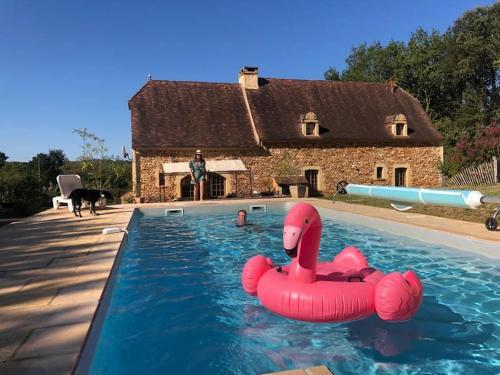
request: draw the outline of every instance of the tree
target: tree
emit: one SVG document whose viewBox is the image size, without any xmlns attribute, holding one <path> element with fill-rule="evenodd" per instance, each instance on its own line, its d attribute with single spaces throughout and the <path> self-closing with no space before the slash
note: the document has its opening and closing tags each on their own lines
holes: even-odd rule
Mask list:
<svg viewBox="0 0 500 375">
<path fill-rule="evenodd" d="M 500 117 L 500 96 L 499 92 L 500 74 L 500 2 L 488 7 L 480 7 L 463 15 L 443 35 L 434 30 L 429 33 L 421 28 L 412 33 L 407 44 L 393 40 L 384 47 L 378 41 L 369 45 L 363 43 L 353 49 L 346 59 L 347 67 L 341 73 L 334 67 L 330 67 L 325 73 L 325 79 L 349 81 L 386 82 L 391 79 L 419 100 L 445 138 L 444 143 L 447 174 L 458 169 L 456 167 L 478 162 L 475 154 L 457 148 L 459 143 L 464 145 L 473 139 L 481 139 L 486 128 Z"/>
<path fill-rule="evenodd" d="M 79 158 L 82 162 L 81 169 L 88 173 L 93 187 L 100 190 L 107 186 L 109 182 L 104 173 L 104 162 L 107 158 L 106 153 L 108 150 L 105 140 L 88 131 L 86 127 L 83 129 L 76 129 L 72 132 L 79 135 L 83 143 L 82 146 L 82 152 Z"/>
<path fill-rule="evenodd" d="M 341 74 L 334 67 L 330 67 L 325 73 L 325 79 L 330 80 L 355 81 L 372 82 L 383 82 L 395 78 L 401 63 L 405 48 L 404 43 L 392 41 L 385 48 L 379 42 L 375 42 L 369 46 L 365 43 L 353 48 L 346 60 L 347 68 Z"/>
<path fill-rule="evenodd" d="M 35 177 L 31 172 L 28 163 L 10 162 L 12 163 L 6 163 L 0 170 L 0 203 L 9 203 L 30 202 L 35 205 L 34 198 L 38 196 L 37 191 L 37 183 Z"/>
<path fill-rule="evenodd" d="M 425 110 L 434 118 L 442 117 L 441 112 L 446 110 L 443 105 L 447 103 L 452 97 L 453 88 L 449 86 L 453 83 L 452 73 L 449 68 L 446 50 L 447 44 L 447 38 L 440 35 L 435 29 L 429 34 L 420 27 L 416 32 L 412 34 L 408 43 L 402 63 L 404 63 L 399 68 L 399 84 L 407 90 L 423 104 Z"/>
<path fill-rule="evenodd" d="M 74 173 L 80 174 L 85 183 L 97 189 L 114 188 L 124 190 L 130 189 L 131 183 L 131 162 L 121 160 L 117 157 L 110 156 L 106 155 L 108 149 L 105 140 L 90 132 L 86 129 L 76 129 L 73 132 L 79 135 L 82 141 L 82 152 L 79 158 L 81 164 L 68 166 L 66 170 L 72 169 Z"/>
<path fill-rule="evenodd" d="M 33 173 L 37 177 L 39 189 L 41 192 L 44 188 L 48 190 L 53 186 L 57 185 L 56 178 L 62 172 L 62 168 L 67 159 L 64 152 L 58 148 L 53 150 L 49 150 L 48 154 L 40 153 L 33 157 L 29 164 L 30 168 L 32 169 Z"/>
<path fill-rule="evenodd" d="M 9 157 L 4 153 L 2 152 L 0 152 L 0 167 L 4 165 Z"/>
<path fill-rule="evenodd" d="M 467 12 L 455 22 L 449 32 L 454 42 L 453 52 L 456 58 L 456 73 L 462 86 L 468 85 L 475 95 L 481 98 L 483 108 L 489 118 L 497 118 L 500 114 L 499 82 L 500 78 L 500 71 L 498 61 L 500 54 L 500 2 L 488 7 L 479 7 L 473 11 Z M 487 126 L 489 121 L 482 125 Z"/>
<path fill-rule="evenodd" d="M 341 79 L 341 73 L 336 69 L 332 67 L 330 67 L 324 74 L 325 80 L 340 81 Z"/>
</svg>

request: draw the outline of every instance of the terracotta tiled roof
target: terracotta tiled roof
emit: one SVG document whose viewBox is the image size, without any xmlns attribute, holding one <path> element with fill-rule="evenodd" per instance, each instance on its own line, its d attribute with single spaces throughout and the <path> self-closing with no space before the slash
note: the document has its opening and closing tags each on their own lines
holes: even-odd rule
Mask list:
<svg viewBox="0 0 500 375">
<path fill-rule="evenodd" d="M 319 121 L 320 136 L 315 139 L 346 141 L 394 142 L 396 140 L 406 142 L 438 142 L 443 138 L 433 126 L 430 119 L 418 101 L 400 88 L 396 88 L 393 93 L 390 84 L 328 81 L 316 81 L 281 79 L 259 79 L 259 90 L 246 90 L 247 95 L 257 131 L 263 141 L 287 141 L 312 139 L 303 135 L 299 122 L 302 116 L 310 112 L 316 114 Z M 405 139 L 397 138 L 392 134 L 390 126 L 386 123 L 389 117 L 400 113 L 404 114 L 408 120 L 409 135 Z"/>
<path fill-rule="evenodd" d="M 191 147 L 195 148 L 218 147 L 257 147 L 251 127 L 240 86 L 235 84 L 164 81 L 153 80 L 148 82 L 128 103 L 132 113 L 132 147 L 138 149 L 145 147 Z"/>
<path fill-rule="evenodd" d="M 393 90 L 390 84 L 328 81 L 317 81 L 259 78 L 259 89 L 246 91 L 257 133 L 263 142 L 296 141 L 314 141 L 365 142 L 440 143 L 442 138 L 417 100 L 400 88 Z M 197 148 L 220 147 L 257 147 L 241 89 L 239 84 L 162 81 L 153 80 L 147 83 L 128 103 L 132 113 L 132 145 L 136 150 L 145 147 L 190 147 Z M 392 135 L 390 124 L 396 114 L 405 114 L 408 125 L 408 136 L 403 138 Z M 319 122 L 319 136 L 304 136 L 299 121 L 306 119 L 306 114 L 316 115 Z"/>
</svg>

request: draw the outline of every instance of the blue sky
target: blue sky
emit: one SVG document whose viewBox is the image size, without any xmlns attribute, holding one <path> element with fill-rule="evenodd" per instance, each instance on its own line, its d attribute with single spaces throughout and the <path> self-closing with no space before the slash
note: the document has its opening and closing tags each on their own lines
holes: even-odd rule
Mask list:
<svg viewBox="0 0 500 375">
<path fill-rule="evenodd" d="M 80 151 L 80 140 L 71 130 L 85 127 L 107 141 L 110 154 L 118 155 L 123 144 L 130 150 L 130 115 L 126 101 L 146 82 L 149 73 L 156 79 L 226 82 L 236 82 L 239 69 L 244 65 L 258 65 L 260 75 L 266 77 L 322 79 L 324 72 L 330 65 L 342 70 L 351 48 L 363 42 L 379 41 L 384 44 L 392 39 L 405 41 L 417 27 L 445 31 L 464 11 L 491 4 L 495 1 L 450 0 L 308 1 L 257 0 L 253 1 L 223 0 L 202 1 L 90 0 L 83 1 L 51 0 L 0 0 L 0 149 L 14 160 L 24 161 L 39 153 L 55 148 L 62 148 L 70 159 L 76 159 Z"/>
</svg>

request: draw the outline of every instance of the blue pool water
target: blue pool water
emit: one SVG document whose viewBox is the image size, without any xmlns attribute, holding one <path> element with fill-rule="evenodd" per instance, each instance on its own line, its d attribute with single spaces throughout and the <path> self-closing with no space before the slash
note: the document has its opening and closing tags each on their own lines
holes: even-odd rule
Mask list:
<svg viewBox="0 0 500 375">
<path fill-rule="evenodd" d="M 282 225 L 285 214 L 283 208 L 275 207 L 265 213 L 251 214 L 250 219 L 256 226 L 239 229 L 233 225 L 236 209 L 208 214 L 190 214 L 180 217 L 135 215 L 128 242 L 121 252 L 111 297 L 97 342 L 90 369 L 90 374 L 255 374 L 325 364 L 337 374 L 500 374 L 500 273 L 498 263 L 450 249 L 324 218 L 320 260 L 329 260 L 345 246 L 354 245 L 362 250 L 371 264 L 384 271 L 414 269 L 422 279 L 425 288 L 423 303 L 415 318 L 403 323 L 387 323 L 374 316 L 365 320 L 341 324 L 317 324 L 293 321 L 275 315 L 262 307 L 256 299 L 243 293 L 240 282 L 241 269 L 248 258 L 259 253 L 272 257 L 276 265 L 288 263 L 289 259 L 282 250 Z"/>
</svg>

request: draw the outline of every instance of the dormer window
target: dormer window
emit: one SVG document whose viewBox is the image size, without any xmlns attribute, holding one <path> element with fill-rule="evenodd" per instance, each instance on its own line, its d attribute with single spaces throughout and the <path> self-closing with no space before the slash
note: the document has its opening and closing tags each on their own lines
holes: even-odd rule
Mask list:
<svg viewBox="0 0 500 375">
<path fill-rule="evenodd" d="M 396 114 L 398 115 L 388 116 L 386 119 L 386 124 L 389 124 L 391 127 L 392 134 L 398 137 L 403 137 L 408 136 L 408 127 L 407 120 L 404 114 Z"/>
<path fill-rule="evenodd" d="M 302 133 L 306 136 L 319 136 L 319 121 L 316 114 L 312 112 L 300 116 L 299 122 L 302 128 Z"/>
</svg>

